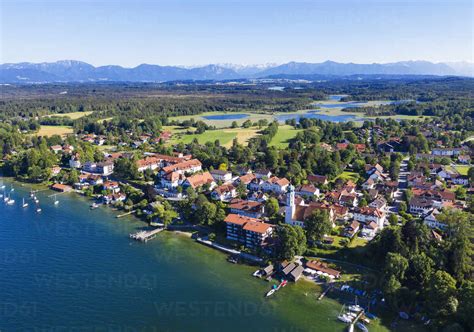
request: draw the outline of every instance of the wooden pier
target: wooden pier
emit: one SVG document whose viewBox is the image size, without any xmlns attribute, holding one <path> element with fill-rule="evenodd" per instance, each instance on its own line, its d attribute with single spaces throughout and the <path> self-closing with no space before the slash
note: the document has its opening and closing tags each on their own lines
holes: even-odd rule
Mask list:
<svg viewBox="0 0 474 332">
<path fill-rule="evenodd" d="M 322 300 L 325 296 L 333 287 L 331 284 L 328 288 L 325 288 L 327 289 L 323 291 L 318 298 L 318 300 Z"/>
<path fill-rule="evenodd" d="M 364 314 L 364 310 L 361 310 L 356 317 L 349 326 L 348 329 L 349 332 L 353 332 L 354 331 L 354 327 L 357 322 Z"/>
<path fill-rule="evenodd" d="M 157 234 L 165 229 L 163 228 L 154 228 L 156 229 L 149 230 L 145 230 L 130 234 L 129 237 L 132 239 L 142 242 L 147 242 L 147 241 L 152 239 L 155 238 L 156 234 Z"/>
<path fill-rule="evenodd" d="M 130 215 L 136 212 L 136 210 L 131 210 L 133 211 L 125 212 L 127 213 L 117 215 L 116 218 L 120 218 L 125 216 Z"/>
</svg>

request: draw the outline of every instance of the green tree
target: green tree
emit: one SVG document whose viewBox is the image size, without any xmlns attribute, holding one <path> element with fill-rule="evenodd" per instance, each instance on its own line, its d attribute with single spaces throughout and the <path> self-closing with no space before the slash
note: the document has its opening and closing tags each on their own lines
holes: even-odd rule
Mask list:
<svg viewBox="0 0 474 332">
<path fill-rule="evenodd" d="M 279 204 L 277 199 L 272 197 L 265 202 L 265 211 L 266 215 L 270 218 L 273 218 L 278 213 L 279 209 Z"/>
<path fill-rule="evenodd" d="M 458 304 L 456 297 L 456 281 L 450 274 L 441 270 L 437 270 L 432 276 L 429 283 L 429 287 L 427 290 L 427 303 L 431 313 L 435 316 L 448 316 L 456 312 Z"/>
<path fill-rule="evenodd" d="M 312 242 L 318 241 L 322 240 L 323 236 L 330 233 L 332 229 L 332 222 L 330 221 L 328 211 L 324 210 L 316 209 L 305 221 L 305 228 L 304 228 L 306 235 L 307 239 Z"/>
<path fill-rule="evenodd" d="M 301 255 L 305 252 L 306 248 L 306 238 L 304 232 L 302 228 L 297 226 L 292 226 L 287 224 L 283 224 L 277 228 L 277 240 L 278 242 L 276 254 L 277 258 L 281 260 L 289 260 L 293 259 L 297 255 Z"/>
</svg>

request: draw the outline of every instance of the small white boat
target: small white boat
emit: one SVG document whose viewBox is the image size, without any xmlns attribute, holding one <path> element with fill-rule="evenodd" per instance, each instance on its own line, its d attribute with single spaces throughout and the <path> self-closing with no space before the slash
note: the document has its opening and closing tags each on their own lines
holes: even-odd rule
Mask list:
<svg viewBox="0 0 474 332">
<path fill-rule="evenodd" d="M 35 199 L 35 203 L 38 204 L 39 202 L 39 200 L 37 199 Z"/>
<path fill-rule="evenodd" d="M 13 205 L 15 202 L 15 200 L 11 199 L 10 198 L 7 202 L 8 205 Z"/>
<path fill-rule="evenodd" d="M 256 271 L 252 274 L 255 278 L 256 277 L 260 278 L 262 276 L 261 271 L 262 270 L 258 270 Z"/>
<path fill-rule="evenodd" d="M 359 312 L 363 310 L 364 309 L 360 306 L 356 304 L 355 305 L 351 305 L 347 308 L 351 311 L 355 312 Z"/>
<path fill-rule="evenodd" d="M 4 197 L 4 202 L 8 202 L 9 201 L 9 197 L 7 196 Z"/>
<path fill-rule="evenodd" d="M 38 211 L 38 213 L 42 211 L 42 209 L 38 207 L 36 210 L 37 213 Z"/>
<path fill-rule="evenodd" d="M 56 199 L 56 195 L 52 196 L 54 197 L 54 205 L 58 205 L 59 203 L 60 202 Z"/>
<path fill-rule="evenodd" d="M 5 189 L 6 186 L 4 185 L 3 184 L 0 188 L 1 189 Z"/>
<path fill-rule="evenodd" d="M 15 190 L 12 186 L 10 191 L 13 192 Z"/>
<path fill-rule="evenodd" d="M 28 203 L 26 203 L 24 198 L 23 197 L 23 202 L 22 207 L 25 208 L 28 206 Z"/>
<path fill-rule="evenodd" d="M 0 194 L 0 198 L 1 198 L 5 195 L 2 194 Z"/>
<path fill-rule="evenodd" d="M 272 289 L 266 293 L 266 297 L 268 297 L 272 295 L 276 292 L 276 289 Z"/>
</svg>

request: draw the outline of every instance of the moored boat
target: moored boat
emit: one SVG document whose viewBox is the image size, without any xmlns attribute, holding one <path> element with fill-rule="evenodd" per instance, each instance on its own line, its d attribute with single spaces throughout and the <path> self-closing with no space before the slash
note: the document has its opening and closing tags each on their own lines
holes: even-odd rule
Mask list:
<svg viewBox="0 0 474 332">
<path fill-rule="evenodd" d="M 24 198 L 23 197 L 23 202 L 22 207 L 25 208 L 28 206 L 28 203 L 26 203 Z"/>
<path fill-rule="evenodd" d="M 362 323 L 361 322 L 357 322 L 356 325 L 358 329 L 364 332 L 368 332 L 369 331 L 367 327 Z"/>
<path fill-rule="evenodd" d="M 350 323 L 352 322 L 352 318 L 348 316 L 345 314 L 341 314 L 336 318 L 341 321 L 345 323 Z"/>
<path fill-rule="evenodd" d="M 272 295 L 276 292 L 276 289 L 272 288 L 271 290 L 266 293 L 266 297 L 268 297 Z"/>
<path fill-rule="evenodd" d="M 15 202 L 15 200 L 11 199 L 10 198 L 7 202 L 8 205 L 13 205 Z"/>
<path fill-rule="evenodd" d="M 363 310 L 364 309 L 360 306 L 356 304 L 355 305 L 351 305 L 347 308 L 351 311 L 355 312 L 359 312 Z"/>
</svg>

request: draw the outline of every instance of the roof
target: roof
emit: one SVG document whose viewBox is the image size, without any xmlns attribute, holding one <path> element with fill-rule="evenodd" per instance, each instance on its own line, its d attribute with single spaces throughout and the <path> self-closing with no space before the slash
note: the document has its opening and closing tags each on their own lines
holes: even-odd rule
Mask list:
<svg viewBox="0 0 474 332">
<path fill-rule="evenodd" d="M 323 184 L 327 182 L 328 180 L 327 176 L 319 175 L 308 175 L 307 178 L 308 181 L 311 182 L 315 183 L 319 183 Z"/>
<path fill-rule="evenodd" d="M 232 172 L 225 170 L 221 170 L 217 169 L 219 170 L 211 170 L 210 173 L 212 174 L 223 175 L 221 176 L 228 174 Z"/>
<path fill-rule="evenodd" d="M 313 194 L 317 192 L 319 189 L 312 184 L 305 184 L 300 186 L 299 186 L 296 191 L 301 192 L 308 192 Z"/>
<path fill-rule="evenodd" d="M 248 222 L 262 222 L 260 219 L 248 217 L 236 214 L 229 214 L 224 220 L 224 222 L 229 223 L 235 224 L 243 226 L 244 225 Z"/>
<path fill-rule="evenodd" d="M 56 183 L 52 185 L 51 188 L 58 191 L 68 191 L 72 190 L 72 187 L 71 187 L 67 185 Z"/>
<path fill-rule="evenodd" d="M 368 207 L 364 207 L 357 209 L 355 212 L 360 214 L 372 216 L 376 216 L 376 217 L 380 218 L 383 216 L 383 212 L 376 208 Z"/>
<path fill-rule="evenodd" d="M 339 277 L 341 272 L 334 269 L 328 267 L 327 263 L 326 263 L 319 261 L 308 261 L 305 266 L 311 269 L 332 275 L 338 278 Z"/>
<path fill-rule="evenodd" d="M 420 197 L 412 197 L 409 202 L 410 207 L 411 206 L 424 207 L 430 207 L 433 205 L 433 201 L 431 199 Z"/>
<path fill-rule="evenodd" d="M 363 227 L 365 228 L 375 230 L 379 227 L 378 226 L 375 222 L 372 221 L 370 222 Z"/>
<path fill-rule="evenodd" d="M 212 183 L 214 180 L 212 176 L 209 172 L 205 172 L 200 174 L 195 174 L 187 178 L 186 180 L 189 184 L 191 187 L 196 188 L 203 186 L 203 185 Z"/>
<path fill-rule="evenodd" d="M 272 184 L 276 184 L 280 186 L 290 185 L 290 181 L 288 179 L 284 178 L 279 178 L 275 176 L 268 179 L 267 182 Z"/>
<path fill-rule="evenodd" d="M 251 211 L 256 210 L 261 207 L 263 203 L 255 201 L 245 200 L 234 200 L 229 204 L 229 208 L 232 209 L 247 211 Z"/>
<path fill-rule="evenodd" d="M 224 194 L 222 193 L 230 192 L 236 188 L 231 184 L 224 184 L 222 185 L 217 187 L 213 190 L 219 194 Z"/>
<path fill-rule="evenodd" d="M 50 149 L 55 150 L 60 150 L 63 148 L 59 145 L 54 145 L 50 147 L 52 148 Z"/>
<path fill-rule="evenodd" d="M 296 264 L 292 262 L 293 263 L 290 263 L 282 270 L 283 274 L 287 275 L 288 274 L 296 267 Z"/>
<path fill-rule="evenodd" d="M 300 265 L 299 265 L 291 271 L 290 274 L 294 279 L 298 279 L 301 275 L 304 270 L 304 267 Z"/>
<path fill-rule="evenodd" d="M 192 160 L 180 162 L 169 166 L 164 167 L 162 170 L 166 173 L 173 172 L 171 171 L 186 170 L 195 167 L 202 166 L 202 164 L 199 160 L 195 159 L 190 159 Z"/>
<path fill-rule="evenodd" d="M 257 177 L 253 174 L 251 173 L 249 174 L 244 175 L 240 177 L 239 176 L 239 181 L 242 183 L 247 184 L 249 183 Z"/>
<path fill-rule="evenodd" d="M 248 223 L 247 221 L 243 227 L 244 230 L 262 234 L 266 233 L 269 229 L 273 227 L 273 225 L 258 221 L 249 221 Z"/>
</svg>

